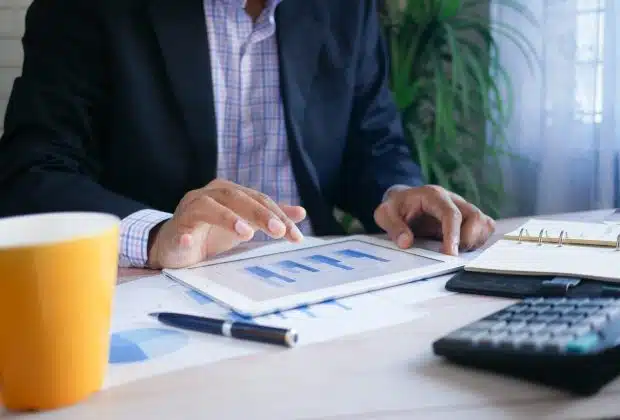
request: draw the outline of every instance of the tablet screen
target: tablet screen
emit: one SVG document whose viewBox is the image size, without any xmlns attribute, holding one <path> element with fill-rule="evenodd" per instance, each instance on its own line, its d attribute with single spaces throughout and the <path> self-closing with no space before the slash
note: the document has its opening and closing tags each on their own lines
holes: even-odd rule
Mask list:
<svg viewBox="0 0 620 420">
<path fill-rule="evenodd" d="M 393 273 L 445 263 L 441 260 L 427 257 L 358 240 L 350 240 L 256 257 L 219 263 L 188 269 L 193 275 L 204 276 L 213 282 L 255 301 L 271 300 L 302 292 L 307 292 L 359 281 Z"/>
</svg>

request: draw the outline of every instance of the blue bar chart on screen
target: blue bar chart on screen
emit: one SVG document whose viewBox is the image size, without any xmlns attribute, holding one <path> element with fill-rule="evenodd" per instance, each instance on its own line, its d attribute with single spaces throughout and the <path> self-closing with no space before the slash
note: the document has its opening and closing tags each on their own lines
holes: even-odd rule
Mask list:
<svg viewBox="0 0 620 420">
<path fill-rule="evenodd" d="M 353 270 L 354 268 L 350 266 L 343 264 L 338 260 L 334 258 L 323 255 L 313 255 L 308 257 L 309 260 L 313 262 L 318 264 L 322 264 L 339 269 L 346 270 Z"/>
<path fill-rule="evenodd" d="M 299 290 L 315 287 L 319 284 L 326 285 L 334 281 L 340 283 L 348 281 L 355 281 L 365 276 L 376 276 L 388 273 L 396 267 L 403 267 L 408 268 L 434 264 L 440 261 L 373 246 L 360 241 L 347 241 L 342 243 L 334 244 L 316 249 L 312 248 L 296 252 L 293 256 L 286 253 L 266 256 L 258 260 L 252 259 L 250 264 L 244 260 L 223 264 L 216 271 L 231 275 L 227 277 L 227 284 L 238 282 L 244 282 L 246 287 L 254 281 L 259 281 L 261 285 L 255 287 L 282 288 L 293 285 Z"/>
<path fill-rule="evenodd" d="M 293 283 L 296 281 L 294 279 L 278 274 L 270 269 L 258 266 L 251 266 L 243 268 L 245 271 L 270 284 L 276 286 L 282 285 L 277 281 L 288 283 Z"/>
<path fill-rule="evenodd" d="M 318 254 L 306 257 L 310 263 L 316 264 L 316 266 L 311 266 L 290 260 L 285 260 L 275 263 L 276 267 L 293 274 L 300 273 L 304 271 L 310 273 L 319 273 L 325 271 L 320 268 L 327 266 L 338 269 L 350 271 L 356 269 L 353 266 L 344 264 L 342 261 L 334 257 Z M 280 274 L 267 268 L 258 266 L 250 266 L 243 269 L 272 285 L 277 286 L 282 286 L 277 280 L 289 283 L 295 283 L 295 279 Z M 362 259 L 366 259 L 370 261 L 386 263 L 390 261 L 386 258 L 382 258 L 366 253 L 352 249 L 335 250 L 335 254 L 342 256 L 343 258 Z"/>
<path fill-rule="evenodd" d="M 389 260 L 384 258 L 377 257 L 377 256 L 350 249 L 344 249 L 336 252 L 346 257 L 359 258 L 364 258 L 380 262 L 389 262 Z"/>
</svg>

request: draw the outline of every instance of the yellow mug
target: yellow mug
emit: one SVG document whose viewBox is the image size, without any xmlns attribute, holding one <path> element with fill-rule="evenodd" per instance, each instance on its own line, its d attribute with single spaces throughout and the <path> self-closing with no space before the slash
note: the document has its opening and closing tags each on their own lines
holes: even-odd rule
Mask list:
<svg viewBox="0 0 620 420">
<path fill-rule="evenodd" d="M 115 216 L 101 213 L 81 212 L 62 212 L 19 216 L 0 219 L 0 399 L 6 408 L 13 411 L 54 409 L 77 403 L 101 389 L 107 369 L 110 341 L 111 308 L 117 276 L 120 219 Z"/>
</svg>

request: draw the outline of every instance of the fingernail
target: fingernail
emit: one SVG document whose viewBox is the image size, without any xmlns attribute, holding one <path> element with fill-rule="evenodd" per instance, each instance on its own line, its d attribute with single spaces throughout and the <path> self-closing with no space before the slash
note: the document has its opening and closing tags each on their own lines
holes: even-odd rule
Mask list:
<svg viewBox="0 0 620 420">
<path fill-rule="evenodd" d="M 291 230 L 291 235 L 295 240 L 299 240 L 303 239 L 303 235 L 297 226 L 293 226 L 293 227 Z"/>
<path fill-rule="evenodd" d="M 274 218 L 271 218 L 268 223 L 268 227 L 269 231 L 275 234 L 279 234 L 286 230 L 286 228 L 284 224 L 279 220 Z"/>
<path fill-rule="evenodd" d="M 235 224 L 235 230 L 239 235 L 243 237 L 251 235 L 255 232 L 253 230 L 245 221 L 241 220 L 238 220 Z"/>
<path fill-rule="evenodd" d="M 452 254 L 454 255 L 458 255 L 459 253 L 459 243 L 457 242 L 453 242 L 452 247 Z"/>
<path fill-rule="evenodd" d="M 409 236 L 406 232 L 404 232 L 400 234 L 397 239 L 397 243 L 399 247 L 404 248 L 408 246 L 408 242 Z"/>
</svg>

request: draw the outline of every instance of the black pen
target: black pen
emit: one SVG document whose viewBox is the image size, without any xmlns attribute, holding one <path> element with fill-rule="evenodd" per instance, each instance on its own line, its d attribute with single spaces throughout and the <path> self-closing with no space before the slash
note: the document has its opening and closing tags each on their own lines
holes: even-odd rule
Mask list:
<svg viewBox="0 0 620 420">
<path fill-rule="evenodd" d="M 297 343 L 298 335 L 295 330 L 265 326 L 252 323 L 209 318 L 192 315 L 166 312 L 148 314 L 163 323 L 178 328 L 242 339 L 259 342 L 293 347 Z"/>
</svg>

